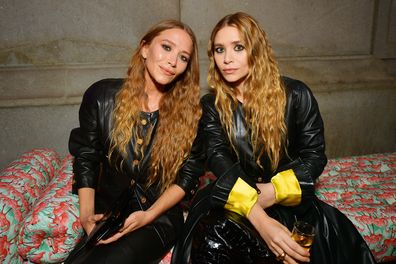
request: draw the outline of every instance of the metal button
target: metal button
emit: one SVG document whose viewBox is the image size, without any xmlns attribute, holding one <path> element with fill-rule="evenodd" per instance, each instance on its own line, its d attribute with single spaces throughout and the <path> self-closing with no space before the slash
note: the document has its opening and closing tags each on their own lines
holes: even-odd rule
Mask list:
<svg viewBox="0 0 396 264">
<path fill-rule="evenodd" d="M 141 123 L 142 125 L 146 125 L 147 124 L 147 120 L 145 119 L 141 119 Z"/>
<path fill-rule="evenodd" d="M 139 138 L 137 140 L 137 144 L 141 145 L 143 143 L 143 139 Z"/>
<path fill-rule="evenodd" d="M 144 203 L 142 204 L 146 203 L 147 200 L 146 197 L 142 196 L 140 199 L 141 203 Z"/>
<path fill-rule="evenodd" d="M 190 194 L 191 193 L 193 196 L 195 192 L 195 191 L 196 190 L 191 190 Z"/>
<path fill-rule="evenodd" d="M 257 180 L 259 182 L 263 182 L 263 178 L 262 177 L 258 177 Z"/>
</svg>

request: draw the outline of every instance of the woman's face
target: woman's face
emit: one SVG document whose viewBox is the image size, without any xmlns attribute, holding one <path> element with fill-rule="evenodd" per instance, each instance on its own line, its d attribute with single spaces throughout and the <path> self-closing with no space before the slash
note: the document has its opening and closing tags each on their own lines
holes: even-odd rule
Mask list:
<svg viewBox="0 0 396 264">
<path fill-rule="evenodd" d="M 146 85 L 151 83 L 157 86 L 164 86 L 170 83 L 186 70 L 193 48 L 193 44 L 191 38 L 187 32 L 179 28 L 176 28 L 163 31 L 148 44 L 144 44 L 141 50 L 141 54 L 145 60 L 146 72 L 145 70 Z"/>
<path fill-rule="evenodd" d="M 226 81 L 230 83 L 235 85 L 236 88 L 240 88 L 249 72 L 248 55 L 246 50 L 245 45 L 240 37 L 239 32 L 235 27 L 230 26 L 226 26 L 219 30 L 215 36 L 214 41 L 214 59 L 217 66 L 221 74 Z"/>
</svg>

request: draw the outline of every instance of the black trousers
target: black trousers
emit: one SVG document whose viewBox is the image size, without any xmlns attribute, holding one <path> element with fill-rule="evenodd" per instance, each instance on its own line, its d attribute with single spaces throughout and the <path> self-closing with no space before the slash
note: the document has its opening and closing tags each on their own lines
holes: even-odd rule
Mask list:
<svg viewBox="0 0 396 264">
<path fill-rule="evenodd" d="M 141 264 L 158 263 L 163 258 L 173 245 L 173 243 L 163 243 L 154 227 L 151 224 L 142 228 L 136 230 L 130 233 L 116 241 L 109 244 L 103 244 L 92 247 L 85 247 L 71 263 L 74 264 L 87 264 L 91 263 L 100 264 L 121 264 L 126 263 Z M 174 232 L 170 232 L 169 235 L 175 237 Z"/>
</svg>

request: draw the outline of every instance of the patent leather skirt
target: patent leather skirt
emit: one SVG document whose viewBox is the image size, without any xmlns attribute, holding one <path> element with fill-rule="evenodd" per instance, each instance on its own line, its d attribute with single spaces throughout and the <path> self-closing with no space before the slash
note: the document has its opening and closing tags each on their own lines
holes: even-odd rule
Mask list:
<svg viewBox="0 0 396 264">
<path fill-rule="evenodd" d="M 246 219 L 234 213 L 229 212 L 223 209 L 217 210 L 210 208 L 210 197 L 205 194 L 205 190 L 194 202 L 185 224 L 182 237 L 178 241 L 172 256 L 172 264 L 203 263 L 276 263 L 275 257 L 255 230 Z M 315 240 L 311 249 L 310 263 L 319 264 L 347 264 L 351 263 L 368 264 L 376 263 L 371 251 L 350 220 L 337 209 L 315 198 L 297 207 L 287 207 L 276 205 L 266 209 L 267 214 L 277 220 L 291 230 L 296 219 L 305 221 L 314 225 L 316 230 Z"/>
<path fill-rule="evenodd" d="M 221 210 L 212 211 L 207 215 L 202 218 L 196 226 L 192 240 L 191 257 L 191 263 L 227 264 L 231 263 L 246 264 L 261 264 L 278 263 L 273 253 L 268 248 L 260 236 L 251 225 L 247 219 L 233 212 Z"/>
</svg>

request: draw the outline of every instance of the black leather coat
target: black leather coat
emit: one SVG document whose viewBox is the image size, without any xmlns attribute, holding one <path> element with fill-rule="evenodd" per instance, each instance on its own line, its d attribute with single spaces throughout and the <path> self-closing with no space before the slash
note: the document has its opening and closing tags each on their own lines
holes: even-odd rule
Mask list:
<svg viewBox="0 0 396 264">
<path fill-rule="evenodd" d="M 127 148 L 127 158 L 121 171 L 115 169 L 108 161 L 107 157 L 109 146 L 109 136 L 112 125 L 112 114 L 115 96 L 123 83 L 123 79 L 105 79 L 95 83 L 85 92 L 79 113 L 80 127 L 72 130 L 69 142 L 69 151 L 75 158 L 73 166 L 74 175 L 73 192 L 77 193 L 78 188 L 86 187 L 95 188 L 95 213 L 102 213 L 108 209 L 119 195 L 130 183 L 133 178 L 144 191 L 138 198 L 139 204 L 135 210 L 147 209 L 160 195 L 158 188 L 154 186 L 144 190 L 150 161 L 150 155 L 159 117 L 159 112 L 146 113 L 142 112 L 142 119 L 146 120 L 148 125 L 152 126 L 150 141 L 144 151 L 144 158 L 139 160 L 139 166 L 131 165 L 139 157 L 134 157 L 133 147 L 136 143 L 131 140 Z M 203 174 L 203 155 L 198 136 L 189 157 L 184 163 L 179 172 L 176 183 L 188 194 L 195 191 L 198 185 L 198 176 Z M 178 205 L 164 213 L 169 218 L 161 221 L 168 221 L 178 233 L 183 221 L 182 212 Z M 158 230 L 166 241 L 165 233 Z"/>
<path fill-rule="evenodd" d="M 272 172 L 268 157 L 263 157 L 261 161 L 263 168 L 257 166 L 253 153 L 246 127 L 242 104 L 240 102 L 233 114 L 236 139 L 235 145 L 238 151 L 239 157 L 230 148 L 229 142 L 220 125 L 220 118 L 214 106 L 214 95 L 207 95 L 201 100 L 204 113 L 202 120 L 207 142 L 208 168 L 219 178 L 218 187 L 212 191 L 217 193 L 214 197 L 216 203 L 223 206 L 227 200 L 228 196 L 238 177 L 242 178 L 252 186 L 258 183 L 268 183 L 277 172 L 292 168 L 302 188 L 303 201 L 311 199 L 314 195 L 314 181 L 322 172 L 327 162 L 325 152 L 324 129 L 322 120 L 317 103 L 310 90 L 301 82 L 288 78 L 284 78 L 286 88 L 287 102 L 285 117 L 288 136 L 287 154 L 283 156 L 276 171 Z"/>
<path fill-rule="evenodd" d="M 204 136 L 206 144 L 208 169 L 214 173 L 217 177 L 216 181 L 198 193 L 193 203 L 184 229 L 182 238 L 178 243 L 171 263 L 187 263 L 194 228 L 203 216 L 211 210 L 218 208 L 223 208 L 236 181 L 240 177 L 252 187 L 256 187 L 256 183 L 269 182 L 277 172 L 289 169 L 293 169 L 302 190 L 302 199 L 299 205 L 291 207 L 276 205 L 266 209 L 267 213 L 291 229 L 295 219 L 304 220 L 315 225 L 318 234 L 315 238 L 315 243 L 311 250 L 311 263 L 323 264 L 338 263 L 375 263 L 369 249 L 350 221 L 336 209 L 318 200 L 314 192 L 314 182 L 321 174 L 327 162 L 325 152 L 324 129 L 322 120 L 317 103 L 310 90 L 303 82 L 284 77 L 283 80 L 286 87 L 287 101 L 285 116 L 288 143 L 287 154 L 283 156 L 275 172 L 271 171 L 268 158 L 264 157 L 261 161 L 263 168 L 258 166 L 253 155 L 251 143 L 247 131 L 242 104 L 239 104 L 233 114 L 236 139 L 235 145 L 238 155 L 231 149 L 227 136 L 224 132 L 219 115 L 214 105 L 215 96 L 211 94 L 204 96 L 202 100 L 203 115 L 201 120 L 200 129 Z"/>
</svg>

